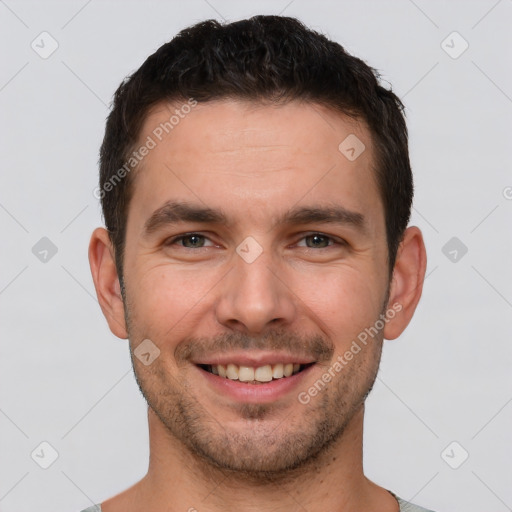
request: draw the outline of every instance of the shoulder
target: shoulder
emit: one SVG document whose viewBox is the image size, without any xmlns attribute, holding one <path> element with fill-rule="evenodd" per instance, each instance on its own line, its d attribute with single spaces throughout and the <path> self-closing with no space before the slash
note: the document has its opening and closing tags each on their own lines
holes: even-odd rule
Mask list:
<svg viewBox="0 0 512 512">
<path fill-rule="evenodd" d="M 399 503 L 400 507 L 400 512 L 432 512 L 432 511 L 419 506 L 413 504 L 404 500 L 397 496 L 395 496 Z"/>
</svg>

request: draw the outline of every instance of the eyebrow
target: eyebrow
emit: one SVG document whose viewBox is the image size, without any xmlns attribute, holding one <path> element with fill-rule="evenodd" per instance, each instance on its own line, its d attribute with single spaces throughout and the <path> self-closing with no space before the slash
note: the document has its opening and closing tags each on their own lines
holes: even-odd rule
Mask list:
<svg viewBox="0 0 512 512">
<path fill-rule="evenodd" d="M 281 216 L 275 221 L 274 225 L 285 224 L 297 225 L 299 224 L 328 223 L 352 226 L 361 229 L 365 228 L 365 218 L 361 213 L 349 210 L 342 206 L 338 205 L 333 206 L 317 207 L 296 207 L 290 210 Z"/>
<path fill-rule="evenodd" d="M 181 222 L 192 222 L 214 224 L 228 224 L 227 216 L 221 211 L 202 206 L 187 203 L 172 201 L 168 201 L 161 207 L 156 210 L 147 220 L 144 227 L 145 234 L 151 234 L 167 224 L 175 224 Z"/>
<path fill-rule="evenodd" d="M 207 224 L 220 224 L 228 226 L 232 225 L 227 216 L 222 210 L 194 204 L 174 201 L 169 201 L 155 211 L 145 222 L 144 233 L 150 235 L 164 226 L 184 222 L 191 222 Z M 320 223 L 328 223 L 351 226 L 363 230 L 366 226 L 365 218 L 361 213 L 349 210 L 339 205 L 321 207 L 295 207 L 276 218 L 273 223 L 271 229 L 280 224 L 294 225 Z"/>
</svg>

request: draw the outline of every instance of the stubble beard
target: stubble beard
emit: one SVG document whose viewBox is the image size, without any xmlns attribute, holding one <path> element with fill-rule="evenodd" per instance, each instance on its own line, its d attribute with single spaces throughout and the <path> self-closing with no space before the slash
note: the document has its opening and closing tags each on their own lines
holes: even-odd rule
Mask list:
<svg viewBox="0 0 512 512">
<path fill-rule="evenodd" d="M 131 359 L 137 383 L 143 396 L 170 436 L 170 442 L 178 441 L 200 465 L 205 463 L 211 468 L 230 473 L 240 479 L 262 484 L 284 482 L 308 471 L 340 441 L 347 427 L 359 411 L 364 408 L 364 403 L 374 384 L 379 366 L 383 338 L 380 333 L 321 391 L 305 406 L 298 401 L 288 416 L 279 414 L 279 406 L 272 404 L 239 404 L 232 407 L 243 422 L 243 428 L 230 428 L 222 423 L 222 416 L 213 417 L 197 399 L 193 392 L 193 383 L 180 381 L 169 372 L 162 357 L 157 358 L 150 366 L 145 366 L 134 359 L 132 342 L 143 338 L 137 335 L 130 321 L 131 315 L 125 305 L 131 350 Z M 330 363 L 323 363 L 327 372 Z M 275 421 L 277 414 L 281 421 Z"/>
</svg>

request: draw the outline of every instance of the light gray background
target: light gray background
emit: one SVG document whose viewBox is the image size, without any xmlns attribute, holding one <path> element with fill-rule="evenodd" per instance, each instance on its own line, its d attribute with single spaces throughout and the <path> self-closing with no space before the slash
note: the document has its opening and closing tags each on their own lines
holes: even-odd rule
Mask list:
<svg viewBox="0 0 512 512">
<path fill-rule="evenodd" d="M 0 512 L 73 512 L 120 492 L 145 474 L 148 455 L 146 409 L 131 372 L 127 343 L 112 336 L 97 305 L 87 259 L 88 240 L 93 228 L 101 223 L 100 208 L 93 194 L 97 179 L 97 156 L 111 97 L 122 78 L 137 68 L 146 57 L 185 26 L 206 18 L 234 20 L 260 13 L 285 13 L 332 37 L 380 71 L 406 103 L 416 184 L 413 222 L 424 231 L 429 259 L 423 298 L 411 325 L 399 340 L 386 342 L 380 374 L 368 403 L 365 438 L 365 465 L 368 476 L 402 496 L 440 512 L 512 511 L 511 426 L 512 249 L 511 96 L 512 0 L 451 1 L 402 0 L 373 2 L 288 0 L 253 2 L 191 0 L 187 2 L 28 1 L 0 0 L 0 66 L 1 157 L 0 220 L 2 248 L 0 283 L 1 356 L 0 361 Z M 46 30 L 60 45 L 51 56 L 43 60 L 30 46 Z M 45 263 L 39 260 L 31 249 L 43 237 L 48 237 L 59 251 Z M 46 471 L 36 463 L 50 462 L 50 452 L 39 443 L 48 441 L 60 455 Z M 464 256 L 450 248 L 441 250 L 455 236 L 469 249 Z M 469 48 L 455 60 L 444 50 L 459 53 L 464 42 L 453 35 L 441 44 L 455 30 L 469 43 Z M 460 463 L 465 449 L 470 456 L 457 470 L 449 467 Z M 193 505 L 200 511 L 202 496 Z M 445 450 L 454 441 L 460 444 Z"/>
</svg>

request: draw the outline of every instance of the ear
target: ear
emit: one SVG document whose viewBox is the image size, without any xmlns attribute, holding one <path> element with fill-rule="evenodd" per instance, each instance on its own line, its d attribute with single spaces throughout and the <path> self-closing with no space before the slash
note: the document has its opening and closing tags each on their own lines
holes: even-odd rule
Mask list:
<svg viewBox="0 0 512 512">
<path fill-rule="evenodd" d="M 125 322 L 124 307 L 121 293 L 120 284 L 115 263 L 114 252 L 107 229 L 101 228 L 97 228 L 92 234 L 89 246 L 89 262 L 99 304 L 113 334 L 120 338 L 124 339 L 128 338 L 127 330 Z"/>
<path fill-rule="evenodd" d="M 403 240 L 399 247 L 393 273 L 388 304 L 388 310 L 394 310 L 397 314 L 387 322 L 384 331 L 384 339 L 395 339 L 405 330 L 413 315 L 421 296 L 426 268 L 426 250 L 421 232 L 418 227 L 413 226 L 406 229 Z"/>
</svg>

